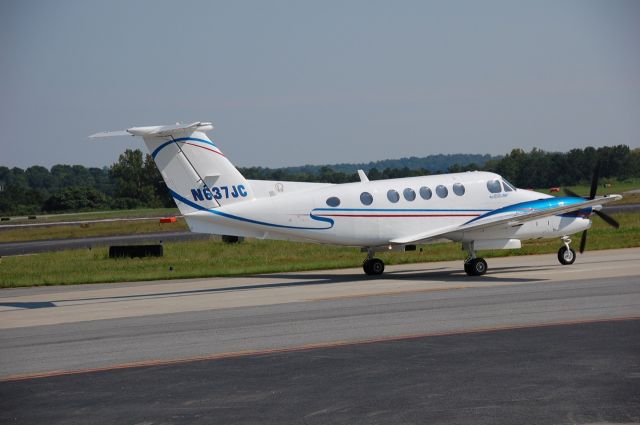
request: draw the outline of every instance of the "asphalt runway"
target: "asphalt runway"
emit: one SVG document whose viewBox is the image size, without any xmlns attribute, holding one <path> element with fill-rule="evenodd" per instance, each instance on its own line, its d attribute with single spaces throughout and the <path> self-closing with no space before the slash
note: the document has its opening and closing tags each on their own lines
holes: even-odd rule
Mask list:
<svg viewBox="0 0 640 425">
<path fill-rule="evenodd" d="M 187 231 L 181 232 L 163 232 L 126 235 L 62 239 L 41 240 L 13 242 L 6 242 L 0 243 L 0 256 L 21 255 L 64 250 L 71 249 L 89 249 L 96 246 L 113 245 L 121 245 L 147 243 L 157 243 L 209 239 L 213 235 L 206 234 L 194 233 Z"/>
<path fill-rule="evenodd" d="M 573 424 L 636 423 L 640 418 L 640 369 L 638 363 L 640 344 L 640 320 L 629 320 L 438 336 L 283 353 L 276 353 L 179 364 L 70 375 L 0 384 L 0 419 L 1 423 L 110 424 L 298 424 Z"/>
<path fill-rule="evenodd" d="M 459 262 L 449 262 L 390 266 L 387 275 L 373 279 L 356 269 L 229 278 L 0 290 L 0 423 L 14 423 L 543 423 L 640 422 L 640 352 L 637 341 L 640 313 L 640 248 L 585 253 L 571 266 L 560 266 L 553 255 L 489 259 L 489 273 L 482 277 L 466 277 Z"/>
</svg>

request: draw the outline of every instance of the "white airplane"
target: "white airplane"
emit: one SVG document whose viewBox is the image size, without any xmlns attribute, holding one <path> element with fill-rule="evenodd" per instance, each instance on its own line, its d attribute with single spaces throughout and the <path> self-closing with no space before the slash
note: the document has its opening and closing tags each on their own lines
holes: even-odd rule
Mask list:
<svg viewBox="0 0 640 425">
<path fill-rule="evenodd" d="M 558 252 L 558 259 L 562 265 L 572 264 L 576 258 L 569 236 L 583 231 L 580 252 L 584 250 L 587 230 L 591 225 L 590 217 L 595 213 L 617 228 L 619 223 L 599 210 L 603 204 L 621 199 L 620 194 L 596 198 L 597 176 L 595 172 L 590 197 L 584 198 L 569 192 L 570 197 L 556 197 L 528 190 L 518 189 L 499 175 L 488 172 L 470 172 L 370 181 L 363 171 L 359 170 L 360 182 L 341 184 L 246 180 L 205 133 L 213 129 L 212 123 L 196 122 L 184 125 L 136 127 L 123 131 L 98 133 L 89 137 L 141 136 L 150 152 L 190 230 L 194 232 L 233 236 L 308 242 L 360 247 L 368 254 L 362 266 L 367 275 L 381 275 L 385 269 L 383 261 L 374 257 L 376 252 L 415 250 L 415 245 L 440 240 L 459 242 L 469 255 L 463 264 L 467 275 L 483 275 L 487 270 L 487 262 L 476 254 L 477 249 L 520 249 L 522 240 L 559 237 L 563 243 Z"/>
</svg>

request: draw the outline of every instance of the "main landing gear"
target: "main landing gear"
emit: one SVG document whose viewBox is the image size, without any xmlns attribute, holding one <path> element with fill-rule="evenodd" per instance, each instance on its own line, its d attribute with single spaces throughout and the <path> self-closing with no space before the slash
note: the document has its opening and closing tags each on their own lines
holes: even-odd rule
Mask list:
<svg viewBox="0 0 640 425">
<path fill-rule="evenodd" d="M 487 262 L 483 258 L 477 257 L 473 246 L 473 242 L 467 242 L 463 244 L 463 249 L 467 251 L 468 256 L 464 263 L 464 269 L 467 275 L 472 276 L 477 276 L 484 275 L 488 269 Z"/>
<path fill-rule="evenodd" d="M 363 264 L 363 268 L 364 272 L 368 275 L 379 275 L 383 274 L 384 270 L 384 263 L 381 259 L 373 258 L 374 252 L 372 251 L 368 251 L 368 257 L 364 260 Z"/>
<path fill-rule="evenodd" d="M 564 244 L 565 245 L 561 247 L 558 252 L 558 258 L 559 262 L 563 265 L 569 265 L 574 263 L 576 258 L 576 252 L 570 247 L 571 239 L 567 236 L 564 236 L 561 238 Z"/>
</svg>

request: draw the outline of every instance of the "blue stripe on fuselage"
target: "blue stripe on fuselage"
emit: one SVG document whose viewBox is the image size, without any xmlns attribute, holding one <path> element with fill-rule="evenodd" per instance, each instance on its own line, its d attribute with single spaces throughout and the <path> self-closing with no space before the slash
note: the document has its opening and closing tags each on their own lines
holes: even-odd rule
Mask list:
<svg viewBox="0 0 640 425">
<path fill-rule="evenodd" d="M 177 200 L 198 210 L 207 212 L 216 215 L 230 219 L 249 223 L 278 228 L 304 230 L 326 230 L 332 228 L 334 224 L 334 220 L 330 218 L 316 216 L 310 213 L 310 218 L 317 221 L 328 223 L 330 226 L 321 228 L 296 226 L 291 226 L 272 223 L 255 220 L 231 214 L 214 209 L 208 209 L 187 199 L 170 189 L 169 190 L 172 196 Z"/>
<path fill-rule="evenodd" d="M 565 206 L 579 204 L 585 201 L 583 198 L 569 197 L 555 197 L 551 198 L 541 199 L 514 204 L 501 208 L 492 211 L 470 220 L 465 225 L 485 218 L 499 214 L 512 212 L 517 213 L 526 213 Z M 582 215 L 587 215 L 591 213 L 592 209 L 591 206 L 583 209 L 558 215 L 568 217 Z"/>
</svg>

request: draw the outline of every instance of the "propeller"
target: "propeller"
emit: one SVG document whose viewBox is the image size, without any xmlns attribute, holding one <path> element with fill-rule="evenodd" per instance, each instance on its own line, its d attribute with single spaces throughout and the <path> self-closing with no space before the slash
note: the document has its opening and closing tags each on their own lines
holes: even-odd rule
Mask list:
<svg viewBox="0 0 640 425">
<path fill-rule="evenodd" d="M 584 251 L 586 246 L 587 236 L 587 230 L 584 230 L 581 237 L 579 251 L 582 254 Z"/>
<path fill-rule="evenodd" d="M 588 198 L 579 195 L 567 188 L 564 188 L 564 192 L 569 196 L 576 197 L 581 197 L 590 200 L 595 199 L 598 186 L 599 175 L 601 162 L 599 160 L 596 165 L 593 172 L 590 190 L 590 194 Z M 615 219 L 609 215 L 599 210 L 594 210 L 592 211 L 608 224 L 617 229 L 621 226 L 619 224 Z M 587 230 L 584 230 L 581 237 L 579 252 L 582 254 L 585 250 L 587 238 Z"/>
</svg>

